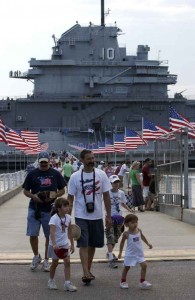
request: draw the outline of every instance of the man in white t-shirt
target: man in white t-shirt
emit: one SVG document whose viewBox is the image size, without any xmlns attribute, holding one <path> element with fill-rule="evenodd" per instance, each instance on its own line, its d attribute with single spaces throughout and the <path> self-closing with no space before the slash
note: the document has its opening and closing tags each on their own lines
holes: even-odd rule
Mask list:
<svg viewBox="0 0 195 300">
<path fill-rule="evenodd" d="M 80 255 L 83 271 L 82 282 L 88 282 L 96 278 L 90 271 L 96 248 L 100 248 L 104 246 L 104 230 L 102 208 L 102 196 L 106 211 L 106 225 L 107 229 L 112 224 L 111 217 L 111 205 L 109 191 L 111 189 L 111 185 L 107 176 L 103 171 L 94 167 L 94 155 L 92 151 L 84 149 L 80 154 L 80 159 L 83 164 L 83 169 L 73 173 L 69 181 L 68 201 L 69 201 L 71 207 L 74 204 L 75 223 L 81 228 L 81 236 L 76 245 L 80 248 Z"/>
<path fill-rule="evenodd" d="M 100 164 L 96 167 L 99 169 L 104 170 L 105 166 L 105 162 L 104 161 L 100 161 Z"/>
<path fill-rule="evenodd" d="M 129 166 L 130 162 L 128 161 L 125 163 L 123 163 L 118 174 L 118 176 L 120 180 L 120 188 L 123 187 L 123 180 L 125 173 L 126 171 L 127 173 L 127 167 Z"/>
<path fill-rule="evenodd" d="M 72 165 L 73 171 L 74 172 L 76 172 L 78 169 L 78 163 L 75 158 Z"/>
</svg>

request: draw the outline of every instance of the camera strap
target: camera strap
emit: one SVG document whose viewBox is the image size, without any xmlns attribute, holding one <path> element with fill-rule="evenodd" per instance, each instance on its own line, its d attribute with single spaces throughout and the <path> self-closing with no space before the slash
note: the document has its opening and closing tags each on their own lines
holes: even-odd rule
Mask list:
<svg viewBox="0 0 195 300">
<path fill-rule="evenodd" d="M 63 217 L 65 218 L 64 222 L 63 222 L 61 217 L 60 217 L 58 213 L 57 212 L 58 217 L 59 217 L 61 222 L 62 232 L 65 232 L 65 228 L 68 226 L 65 225 L 66 221 L 66 215 Z"/>
<path fill-rule="evenodd" d="M 84 186 L 83 174 L 83 170 L 82 168 L 81 175 L 81 179 L 82 191 L 85 202 L 86 203 L 87 203 L 86 198 Z M 93 168 L 93 204 L 95 201 L 95 171 Z"/>
</svg>

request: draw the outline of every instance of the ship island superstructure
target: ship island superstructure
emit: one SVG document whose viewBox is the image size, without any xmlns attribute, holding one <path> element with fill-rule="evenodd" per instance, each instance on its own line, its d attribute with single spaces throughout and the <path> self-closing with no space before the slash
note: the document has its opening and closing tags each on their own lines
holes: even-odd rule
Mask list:
<svg viewBox="0 0 195 300">
<path fill-rule="evenodd" d="M 54 47 L 53 45 L 51 59 L 45 60 L 30 58 L 30 68 L 26 73 L 10 71 L 10 77 L 30 80 L 34 82 L 34 93 L 26 97 L 13 100 L 0 101 L 1 116 L 4 122 L 12 128 L 16 128 L 43 131 L 51 137 L 51 131 L 59 131 L 59 142 L 55 143 L 55 147 L 61 147 L 61 142 L 68 141 L 78 141 L 83 134 L 90 128 L 94 130 L 97 140 L 102 140 L 106 135 L 110 135 L 114 132 L 123 132 L 125 127 L 141 132 L 142 128 L 142 117 L 146 118 L 167 128 L 169 119 L 169 105 L 173 104 L 175 108 L 181 111 L 195 123 L 195 101 L 189 101 L 180 94 L 174 98 L 168 98 L 168 86 L 177 83 L 177 75 L 170 73 L 167 64 L 159 60 L 151 60 L 147 57 L 151 47 L 147 45 L 138 45 L 136 55 L 127 55 L 127 50 L 125 46 L 119 47 L 118 38 L 122 31 L 116 24 L 107 27 L 105 23 L 104 1 L 101 0 L 101 25 L 95 25 L 90 22 L 88 26 L 83 27 L 78 22 L 62 34 L 59 39 L 53 35 Z"/>
</svg>

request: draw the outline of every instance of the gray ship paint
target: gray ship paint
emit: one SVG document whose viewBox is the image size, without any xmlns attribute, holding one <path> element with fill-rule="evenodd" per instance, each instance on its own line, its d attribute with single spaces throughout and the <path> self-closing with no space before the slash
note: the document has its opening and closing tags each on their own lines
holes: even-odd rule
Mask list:
<svg viewBox="0 0 195 300">
<path fill-rule="evenodd" d="M 46 133 L 45 138 L 41 140 L 50 142 L 54 130 L 56 139 L 55 144 L 56 148 L 62 149 L 64 143 L 80 141 L 82 137 L 86 139 L 88 127 L 94 129 L 97 140 L 104 140 L 105 136 L 112 135 L 113 131 L 122 132 L 125 127 L 138 131 L 142 131 L 142 117 L 146 118 L 157 124 L 168 128 L 169 114 L 169 104 L 173 105 L 177 111 L 188 117 L 190 121 L 195 122 L 195 101 L 183 98 L 181 94 L 176 94 L 174 99 L 168 97 L 168 86 L 177 83 L 177 75 L 169 73 L 168 65 L 164 65 L 158 60 L 149 60 L 148 55 L 151 48 L 147 45 L 138 45 L 136 55 L 127 55 L 126 47 L 120 47 L 117 38 L 122 32 L 118 25 L 106 26 L 104 18 L 104 1 L 101 1 L 101 25 L 90 24 L 84 27 L 77 23 L 63 33 L 59 39 L 53 36 L 54 42 L 51 58 L 46 60 L 31 58 L 29 71 L 23 73 L 10 71 L 10 77 L 34 81 L 34 92 L 32 96 L 15 100 L 0 100 L 0 107 L 1 118 L 5 124 L 12 128 L 35 130 Z"/>
</svg>

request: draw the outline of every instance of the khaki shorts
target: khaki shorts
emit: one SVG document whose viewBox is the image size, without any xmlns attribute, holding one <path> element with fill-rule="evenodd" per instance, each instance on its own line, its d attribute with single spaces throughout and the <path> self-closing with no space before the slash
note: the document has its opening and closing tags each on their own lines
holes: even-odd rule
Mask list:
<svg viewBox="0 0 195 300">
<path fill-rule="evenodd" d="M 107 241 L 107 245 L 110 244 L 115 245 L 118 241 L 119 237 L 120 239 L 121 233 L 121 226 L 123 225 L 111 225 L 113 226 L 108 229 L 106 229 L 106 235 Z"/>
</svg>

